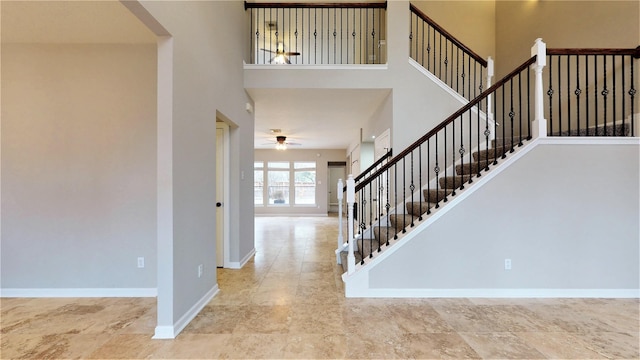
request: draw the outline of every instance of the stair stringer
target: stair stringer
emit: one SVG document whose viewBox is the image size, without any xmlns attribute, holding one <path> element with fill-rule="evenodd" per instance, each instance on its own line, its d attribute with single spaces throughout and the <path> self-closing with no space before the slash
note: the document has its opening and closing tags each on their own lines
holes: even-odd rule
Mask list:
<svg viewBox="0 0 640 360">
<path fill-rule="evenodd" d="M 544 142 L 544 138 L 538 138 L 527 142 L 521 147 L 516 147 L 514 151 L 496 165 L 492 166 L 490 171 L 483 173 L 481 177 L 475 177 L 473 186 L 467 186 L 462 190 L 457 190 L 457 195 L 451 196 L 445 206 L 441 206 L 437 209 L 433 208 L 430 215 L 423 215 L 422 221 L 416 219 L 415 225 L 411 231 L 398 234 L 398 239 L 394 240 L 388 245 L 383 245 L 380 252 L 373 258 L 364 258 L 364 264 L 356 264 L 356 270 L 353 274 L 344 273 L 342 277 L 345 287 L 345 297 L 420 297 L 420 295 L 414 292 L 406 293 L 386 294 L 368 287 L 370 271 L 383 262 L 401 247 L 437 221 L 441 217 L 465 200 L 465 198 L 477 191 L 506 169 L 515 163 L 523 156 L 532 150 L 539 144 Z M 448 297 L 467 296 L 469 294 L 459 294 L 454 290 L 429 292 L 421 297 Z"/>
</svg>

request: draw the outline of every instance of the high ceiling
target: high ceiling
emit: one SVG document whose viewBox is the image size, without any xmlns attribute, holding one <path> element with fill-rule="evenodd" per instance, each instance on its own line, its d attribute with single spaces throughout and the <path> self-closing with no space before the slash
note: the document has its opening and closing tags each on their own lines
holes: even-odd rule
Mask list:
<svg viewBox="0 0 640 360">
<path fill-rule="evenodd" d="M 304 89 L 249 89 L 249 93 L 255 102 L 255 148 L 274 148 L 275 134 L 270 133 L 270 129 L 282 129 L 281 135 L 287 136 L 288 140 L 301 143 L 300 149 L 345 149 L 359 137 L 360 129 L 377 109 L 388 94 L 390 90 Z M 125 7 L 118 1 L 2 1 L 0 5 L 1 23 L 1 38 L 3 43 L 156 43 L 156 37 Z"/>
<path fill-rule="evenodd" d="M 126 8 L 118 1 L 10 1 L 2 0 L 1 6 L 2 42 L 7 43 L 156 43 L 156 37 Z"/>
<path fill-rule="evenodd" d="M 287 136 L 287 141 L 293 141 L 303 145 L 291 148 L 310 149 L 347 149 L 350 144 L 358 139 L 360 135 L 360 130 L 379 107 L 383 101 L 389 94 L 391 90 L 365 89 L 248 89 L 249 93 L 255 102 L 255 148 L 267 149 L 274 148 L 275 134 L 270 133 L 270 129 L 282 129 L 281 135 Z"/>
</svg>

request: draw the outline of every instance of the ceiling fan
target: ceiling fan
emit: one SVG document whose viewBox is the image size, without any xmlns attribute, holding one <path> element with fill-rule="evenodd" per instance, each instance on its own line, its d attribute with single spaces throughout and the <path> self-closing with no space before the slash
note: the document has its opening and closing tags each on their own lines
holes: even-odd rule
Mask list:
<svg viewBox="0 0 640 360">
<path fill-rule="evenodd" d="M 302 144 L 294 142 L 290 142 L 286 141 L 286 136 L 278 135 L 280 136 L 276 136 L 276 141 L 263 144 L 264 145 L 270 145 L 275 144 L 275 148 L 278 150 L 286 150 L 288 146 L 301 146 Z"/>
<path fill-rule="evenodd" d="M 261 50 L 274 54 L 276 54 L 269 61 L 269 63 L 280 64 L 291 64 L 290 60 L 289 60 L 288 56 L 297 56 L 301 54 L 298 52 L 284 52 L 284 46 L 283 42 L 279 42 L 276 47 L 276 51 L 268 50 L 270 49 L 261 48 Z"/>
</svg>

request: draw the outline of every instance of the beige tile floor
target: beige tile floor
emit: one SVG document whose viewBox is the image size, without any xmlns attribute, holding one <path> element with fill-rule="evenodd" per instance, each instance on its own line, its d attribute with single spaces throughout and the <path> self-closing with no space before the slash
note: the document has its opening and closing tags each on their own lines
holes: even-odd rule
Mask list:
<svg viewBox="0 0 640 360">
<path fill-rule="evenodd" d="M 218 270 L 221 291 L 175 340 L 151 340 L 155 324 L 155 299 L 1 299 L 1 358 L 32 358 L 36 359 L 91 358 L 111 359 L 168 358 L 172 359 L 219 358 L 406 358 L 565 359 L 639 359 L 639 299 L 344 299 L 339 266 L 334 263 L 336 236 L 335 218 L 256 218 L 256 257 L 241 270 Z"/>
</svg>

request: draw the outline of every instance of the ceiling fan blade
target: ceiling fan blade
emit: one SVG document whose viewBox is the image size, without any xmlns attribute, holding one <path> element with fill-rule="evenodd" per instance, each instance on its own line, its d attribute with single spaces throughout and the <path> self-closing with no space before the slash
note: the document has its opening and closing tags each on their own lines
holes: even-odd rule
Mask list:
<svg viewBox="0 0 640 360">
<path fill-rule="evenodd" d="M 285 142 L 285 144 L 289 146 L 289 145 L 294 146 L 300 146 L 303 144 L 292 142 Z"/>
<path fill-rule="evenodd" d="M 261 50 L 271 53 L 276 53 L 278 52 L 267 49 L 263 48 L 262 48 L 259 50 Z"/>
<path fill-rule="evenodd" d="M 301 54 L 298 52 L 284 52 L 284 55 L 293 56 L 297 56 Z"/>
</svg>

